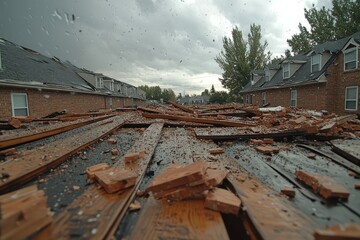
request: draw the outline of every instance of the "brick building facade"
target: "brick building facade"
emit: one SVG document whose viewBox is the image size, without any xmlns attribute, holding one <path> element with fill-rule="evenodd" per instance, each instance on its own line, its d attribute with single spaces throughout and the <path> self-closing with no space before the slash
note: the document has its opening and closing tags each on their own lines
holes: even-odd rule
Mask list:
<svg viewBox="0 0 360 240">
<path fill-rule="evenodd" d="M 326 110 L 340 115 L 349 114 L 360 114 L 359 99 L 360 73 L 359 61 L 360 57 L 359 45 L 360 41 L 360 31 L 351 36 L 337 41 L 329 42 L 315 46 L 313 50 L 306 54 L 292 57 L 286 59 L 279 65 L 270 69 L 276 69 L 276 74 L 269 74 L 269 68 L 266 68 L 262 71 L 252 71 L 251 81 L 241 92 L 244 98 L 245 103 L 261 106 L 275 106 L 294 107 L 315 110 Z M 286 76 L 288 69 L 291 76 Z M 287 63 L 291 67 L 286 67 Z"/>
<path fill-rule="evenodd" d="M 131 85 L 88 70 L 78 68 L 67 62 L 63 62 L 57 58 L 49 58 L 31 50 L 14 44 L 0 38 L 0 120 L 7 120 L 13 116 L 30 116 L 34 118 L 43 117 L 55 112 L 65 111 L 69 112 L 82 113 L 90 111 L 97 111 L 103 109 L 113 109 L 132 106 L 142 105 L 145 101 L 145 93 L 141 90 Z"/>
</svg>

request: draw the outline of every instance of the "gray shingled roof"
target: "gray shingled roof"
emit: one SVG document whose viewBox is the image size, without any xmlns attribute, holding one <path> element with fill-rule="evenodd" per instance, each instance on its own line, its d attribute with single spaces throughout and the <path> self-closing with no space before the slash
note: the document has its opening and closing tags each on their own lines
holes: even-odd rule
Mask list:
<svg viewBox="0 0 360 240">
<path fill-rule="evenodd" d="M 291 77 L 287 79 L 283 79 L 283 72 L 281 67 L 269 82 L 265 82 L 265 77 L 263 77 L 253 85 L 249 82 L 239 93 L 244 93 L 275 88 L 279 88 L 288 86 L 308 84 L 315 83 L 319 82 L 320 77 L 326 70 L 328 66 L 332 63 L 336 56 L 339 51 L 344 48 L 352 37 L 356 42 L 360 43 L 360 31 L 348 37 L 341 39 L 337 41 L 327 42 L 323 44 L 318 45 L 313 48 L 315 53 L 321 53 L 324 51 L 328 51 L 333 54 L 330 58 L 320 71 L 315 72 L 311 73 L 311 57 L 306 55 L 301 54 L 287 58 L 282 62 L 293 62 L 306 61 Z"/>
<path fill-rule="evenodd" d="M 77 68 L 69 62 L 62 62 L 57 57 L 49 58 L 34 51 L 14 44 L 6 40 L 0 38 L 0 46 L 2 65 L 2 69 L 0 72 L 0 80 L 4 79 L 12 81 L 25 83 L 31 85 L 38 85 L 68 88 L 76 90 L 89 91 L 93 90 L 91 86 L 86 81 L 76 74 L 74 70 L 79 68 Z"/>
</svg>

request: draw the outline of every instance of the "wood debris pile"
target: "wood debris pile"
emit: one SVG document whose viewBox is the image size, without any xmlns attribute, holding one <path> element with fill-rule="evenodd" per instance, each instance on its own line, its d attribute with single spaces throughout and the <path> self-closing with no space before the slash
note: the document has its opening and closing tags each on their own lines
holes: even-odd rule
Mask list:
<svg viewBox="0 0 360 240">
<path fill-rule="evenodd" d="M 237 215 L 240 207 L 240 199 L 238 198 L 232 193 L 226 190 L 217 188 L 224 180 L 228 173 L 227 171 L 215 169 L 211 169 L 207 163 L 203 161 L 199 161 L 185 166 L 177 165 L 173 165 L 157 176 L 146 189 L 147 192 L 152 192 L 155 199 L 166 199 L 172 201 L 178 201 L 186 199 L 202 198 L 206 198 L 205 202 L 205 206 L 216 211 L 221 211 L 225 213 L 232 213 Z"/>
<path fill-rule="evenodd" d="M 23 239 L 29 236 L 43 228 L 52 222 L 52 217 L 49 209 L 47 205 L 47 198 L 43 190 L 38 190 L 36 186 L 32 184 L 32 186 L 27 187 L 20 190 L 5 194 L 0 196 L 0 215 L 1 213 L 0 227 L 1 239 Z"/>
</svg>

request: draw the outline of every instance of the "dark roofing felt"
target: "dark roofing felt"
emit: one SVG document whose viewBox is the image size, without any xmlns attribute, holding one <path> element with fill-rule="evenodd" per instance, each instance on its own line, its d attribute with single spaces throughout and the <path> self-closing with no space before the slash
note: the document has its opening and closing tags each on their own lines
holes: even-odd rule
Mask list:
<svg viewBox="0 0 360 240">
<path fill-rule="evenodd" d="M 283 61 L 306 61 L 294 74 L 293 72 L 291 77 L 287 79 L 283 79 L 283 72 L 282 67 L 278 70 L 270 81 L 266 82 L 264 76 L 253 85 L 252 86 L 250 82 L 239 92 L 243 93 L 256 91 L 263 90 L 271 88 L 278 88 L 288 86 L 304 84 L 311 83 L 316 83 L 327 68 L 331 64 L 335 58 L 337 52 L 344 48 L 352 37 L 356 42 L 360 43 L 360 31 L 348 37 L 341 39 L 337 41 L 327 42 L 326 43 L 317 45 L 314 49 L 315 53 L 321 53 L 324 51 L 328 51 L 333 53 L 329 60 L 325 64 L 320 71 L 315 72 L 311 73 L 311 57 L 306 55 L 301 54 L 287 58 Z"/>
<path fill-rule="evenodd" d="M 85 80 L 75 73 L 75 69 L 81 70 L 68 62 L 63 62 L 57 58 L 49 58 L 29 49 L 19 46 L 0 38 L 0 46 L 2 65 L 2 69 L 0 72 L 0 79 L 14 80 L 27 83 L 28 84 L 41 84 L 51 86 L 57 86 L 60 88 L 63 86 L 74 89 L 91 91 L 93 90 Z"/>
</svg>

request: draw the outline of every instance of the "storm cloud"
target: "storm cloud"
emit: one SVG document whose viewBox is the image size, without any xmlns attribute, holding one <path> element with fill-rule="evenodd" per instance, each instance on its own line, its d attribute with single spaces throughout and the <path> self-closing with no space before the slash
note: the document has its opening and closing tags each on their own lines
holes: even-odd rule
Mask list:
<svg viewBox="0 0 360 240">
<path fill-rule="evenodd" d="M 112 0 L 81 0 L 77 1 L 67 0 L 60 1 L 34 0 L 21 1 L 17 0 L 2 1 L 0 4 L 0 37 L 37 51 L 50 57 L 54 56 L 69 61 L 75 65 L 115 78 L 133 85 L 159 85 L 163 88 L 171 88 L 176 92 L 199 93 L 214 84 L 216 90 L 223 90 L 219 81 L 222 71 L 214 60 L 222 48 L 222 38 L 230 35 L 231 29 L 236 25 L 247 35 L 251 23 L 261 24 L 263 37 L 269 44 L 268 49 L 274 56 L 283 54 L 287 46 L 286 39 L 296 32 L 298 23 L 306 24 L 303 15 L 303 9 L 318 3 L 310 0 L 298 1 L 265 0 L 239 1 L 151 0 L 118 1 Z M 329 5 L 330 0 L 324 2 Z"/>
</svg>

